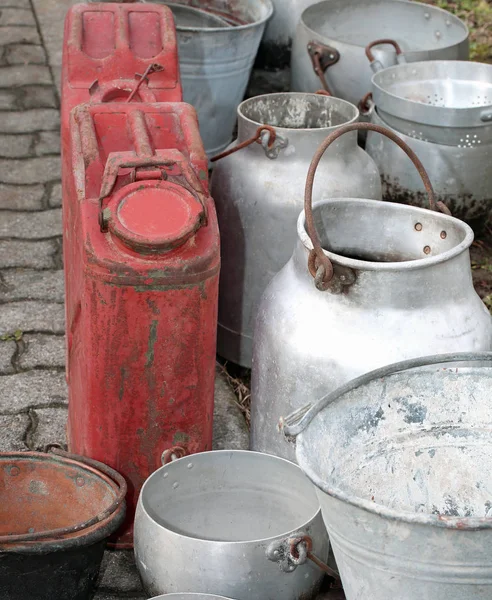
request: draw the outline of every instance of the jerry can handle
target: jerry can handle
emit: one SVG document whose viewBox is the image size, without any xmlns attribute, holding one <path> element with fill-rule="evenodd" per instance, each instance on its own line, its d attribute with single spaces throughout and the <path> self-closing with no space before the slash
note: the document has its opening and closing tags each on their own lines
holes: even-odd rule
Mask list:
<svg viewBox="0 0 492 600">
<path fill-rule="evenodd" d="M 312 199 L 315 175 L 319 164 L 326 150 L 341 136 L 349 132 L 363 130 L 377 132 L 387 137 L 398 145 L 409 157 L 417 169 L 421 177 L 428 196 L 429 208 L 450 215 L 449 209 L 440 201 L 436 202 L 433 188 L 428 175 L 422 163 L 413 150 L 398 136 L 390 130 L 384 127 L 370 123 L 357 122 L 343 126 L 331 133 L 321 144 L 312 159 L 306 180 L 304 206 L 307 233 L 311 240 L 313 247 L 308 258 L 308 268 L 310 273 L 315 280 L 315 284 L 318 290 L 323 291 L 327 290 L 334 274 L 333 266 L 329 258 L 324 253 L 314 222 L 312 207 Z"/>
<path fill-rule="evenodd" d="M 396 59 L 398 64 L 405 64 L 406 60 L 403 54 L 402 50 L 400 46 L 394 39 L 379 39 L 372 42 L 366 46 L 365 51 L 367 57 L 371 65 L 372 70 L 376 73 L 384 69 L 383 65 L 380 61 L 376 60 L 372 51 L 375 46 L 384 44 L 391 45 L 395 48 L 396 54 Z"/>
<path fill-rule="evenodd" d="M 185 187 L 197 200 L 202 206 L 202 224 L 206 226 L 208 216 L 206 202 L 206 197 L 201 182 L 186 158 L 178 151 L 157 151 L 155 155 L 149 156 L 137 156 L 132 152 L 110 153 L 105 166 L 99 197 L 99 221 L 102 231 L 108 231 L 104 216 L 104 201 L 111 193 L 116 183 L 119 171 L 124 168 L 145 169 L 152 167 L 162 169 L 162 177 Z M 177 165 L 181 171 L 181 176 L 172 176 L 166 173 L 166 169 L 171 169 Z M 184 186 L 183 181 L 179 181 L 180 177 L 184 178 Z"/>
<path fill-rule="evenodd" d="M 492 352 L 464 352 L 448 354 L 433 355 L 397 362 L 372 371 L 356 378 L 341 386 L 331 393 L 326 395 L 313 404 L 309 404 L 280 419 L 279 428 L 288 441 L 293 441 L 305 429 L 321 411 L 338 400 L 342 396 L 377 379 L 381 379 L 396 373 L 412 369 L 454 362 L 488 362 L 492 365 Z"/>
</svg>

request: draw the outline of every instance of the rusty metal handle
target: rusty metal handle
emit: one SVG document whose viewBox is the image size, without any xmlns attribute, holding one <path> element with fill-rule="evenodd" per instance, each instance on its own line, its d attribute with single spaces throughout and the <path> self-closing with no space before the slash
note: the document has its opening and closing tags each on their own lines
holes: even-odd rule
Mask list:
<svg viewBox="0 0 492 600">
<path fill-rule="evenodd" d="M 59 448 L 51 447 L 51 452 L 57 456 L 78 462 L 104 474 L 118 486 L 118 491 L 115 499 L 106 509 L 94 517 L 84 522 L 70 527 L 60 528 L 38 532 L 22 534 L 0 536 L 0 545 L 5 544 L 29 542 L 35 542 L 44 539 L 56 539 L 64 536 L 73 534 L 90 527 L 105 520 L 114 513 L 121 504 L 125 501 L 125 497 L 127 493 L 127 485 L 125 480 L 119 473 L 108 466 L 98 461 L 77 455 L 71 454 Z"/>
<path fill-rule="evenodd" d="M 294 564 L 303 564 L 309 559 L 328 575 L 337 581 L 340 581 L 340 575 L 312 552 L 313 544 L 312 538 L 307 535 L 302 535 L 302 536 L 290 538 L 288 541 L 289 545 L 290 559 Z"/>
<path fill-rule="evenodd" d="M 188 451 L 182 446 L 174 446 L 170 448 L 163 451 L 161 457 L 161 462 L 163 466 L 175 461 L 188 455 Z"/>
<path fill-rule="evenodd" d="M 366 55 L 368 59 L 371 63 L 374 62 L 375 58 L 372 52 L 373 48 L 378 45 L 385 44 L 391 45 L 395 48 L 397 56 L 402 55 L 402 51 L 400 46 L 395 40 L 389 39 L 378 39 L 368 44 L 365 50 Z"/>
<path fill-rule="evenodd" d="M 275 142 L 277 136 L 276 131 L 272 126 L 262 125 L 257 130 L 254 136 L 237 145 L 232 148 L 221 153 L 210 159 L 210 162 L 215 162 L 249 146 L 255 142 L 261 144 L 262 142 L 262 136 L 263 132 L 269 132 L 269 137 L 267 142 L 267 146 L 270 150 L 272 148 Z"/>
<path fill-rule="evenodd" d="M 320 95 L 330 97 L 332 97 L 332 95 L 329 91 L 325 90 L 319 90 L 315 92 L 316 95 Z"/>
<path fill-rule="evenodd" d="M 124 152 L 120 153 L 111 153 L 107 159 L 99 197 L 99 223 L 103 232 L 107 231 L 107 224 L 104 218 L 104 201 L 111 193 L 115 185 L 120 168 L 144 168 L 155 167 L 163 169 L 168 169 L 177 166 L 181 169 L 181 174 L 187 185 L 183 186 L 193 195 L 202 206 L 203 212 L 202 224 L 206 225 L 208 216 L 206 202 L 206 196 L 199 179 L 190 164 L 180 152 L 173 150 L 168 151 L 158 151 L 154 156 L 137 156 L 133 153 Z M 166 175 L 167 180 L 183 185 L 176 177 Z"/>
<path fill-rule="evenodd" d="M 328 46 L 316 41 L 310 41 L 307 45 L 307 50 L 312 62 L 313 68 L 321 83 L 324 91 L 331 95 L 332 94 L 325 77 L 325 71 L 331 66 L 337 63 L 340 59 L 340 54 L 337 49 L 330 46 Z"/>
<path fill-rule="evenodd" d="M 358 104 L 358 108 L 361 115 L 365 116 L 369 114 L 371 111 L 371 106 L 373 106 L 374 105 L 373 100 L 373 96 L 372 92 L 367 92 L 369 93 L 365 94 Z"/>
<path fill-rule="evenodd" d="M 353 123 L 341 127 L 328 136 L 319 147 L 312 159 L 308 173 L 305 189 L 304 207 L 307 231 L 314 249 L 309 254 L 308 268 L 316 283 L 316 287 L 322 291 L 326 291 L 333 276 L 333 265 L 322 249 L 320 241 L 314 222 L 312 208 L 312 200 L 314 180 L 318 166 L 324 154 L 330 145 L 343 135 L 349 132 L 363 130 L 377 132 L 387 137 L 397 144 L 409 157 L 417 169 L 421 177 L 428 196 L 430 210 L 438 210 L 449 215 L 451 211 L 441 202 L 436 202 L 432 185 L 428 175 L 423 165 L 413 150 L 398 136 L 388 129 L 371 123 Z"/>
</svg>

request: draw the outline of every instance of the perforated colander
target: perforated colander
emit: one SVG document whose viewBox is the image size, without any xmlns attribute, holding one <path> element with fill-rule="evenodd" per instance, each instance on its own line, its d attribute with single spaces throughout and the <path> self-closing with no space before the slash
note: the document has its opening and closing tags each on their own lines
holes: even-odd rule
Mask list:
<svg viewBox="0 0 492 600">
<path fill-rule="evenodd" d="M 419 63 L 401 64 L 381 70 L 374 75 L 372 81 L 373 98 L 380 116 L 388 125 L 409 136 L 426 141 L 463 147 L 469 147 L 492 143 L 492 65 L 480 63 L 460 61 L 428 61 Z"/>
</svg>

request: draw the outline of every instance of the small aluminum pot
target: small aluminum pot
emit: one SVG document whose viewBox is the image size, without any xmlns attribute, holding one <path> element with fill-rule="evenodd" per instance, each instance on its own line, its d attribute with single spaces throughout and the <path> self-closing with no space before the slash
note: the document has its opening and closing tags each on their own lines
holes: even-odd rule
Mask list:
<svg viewBox="0 0 492 600">
<path fill-rule="evenodd" d="M 135 557 L 145 589 L 150 595 L 195 591 L 245 600 L 269 600 L 276 597 L 285 600 L 307 600 L 316 598 L 324 574 L 308 556 L 327 561 L 329 544 L 314 487 L 296 465 L 283 459 L 255 452 L 225 450 L 201 453 L 169 463 L 150 476 L 142 488 L 136 513 L 134 537 Z"/>
</svg>

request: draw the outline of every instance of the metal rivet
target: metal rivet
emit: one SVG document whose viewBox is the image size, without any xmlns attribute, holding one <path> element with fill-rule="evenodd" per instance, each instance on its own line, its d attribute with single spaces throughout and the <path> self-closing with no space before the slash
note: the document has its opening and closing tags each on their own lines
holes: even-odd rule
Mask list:
<svg viewBox="0 0 492 600">
<path fill-rule="evenodd" d="M 193 463 L 188 463 L 187 466 L 188 469 L 192 469 L 193 467 Z"/>
<path fill-rule="evenodd" d="M 415 230 L 420 231 L 421 231 L 423 227 L 421 223 L 416 223 L 415 226 Z"/>
<path fill-rule="evenodd" d="M 79 487 L 83 487 L 85 484 L 85 479 L 81 477 L 77 477 L 76 480 L 76 485 Z"/>
<path fill-rule="evenodd" d="M 446 20 L 446 24 L 448 27 L 451 26 L 451 22 L 448 18 L 448 20 Z"/>
<path fill-rule="evenodd" d="M 440 234 L 440 236 L 442 239 L 446 239 L 447 235 L 447 232 L 446 231 L 442 231 Z"/>
<path fill-rule="evenodd" d="M 431 250 L 430 246 L 425 246 L 423 250 L 426 255 L 430 254 Z"/>
<path fill-rule="evenodd" d="M 435 34 L 436 38 L 439 38 L 437 39 L 441 38 L 442 35 L 440 31 L 438 30 L 434 32 L 436 33 Z"/>
<path fill-rule="evenodd" d="M 426 19 L 430 19 L 430 13 L 426 12 L 424 15 Z"/>
<path fill-rule="evenodd" d="M 15 476 L 19 475 L 20 471 L 19 467 L 15 466 L 12 466 L 9 471 L 9 473 L 11 476 Z"/>
<path fill-rule="evenodd" d="M 168 474 L 169 476 L 168 472 L 166 472 L 163 474 L 163 478 L 168 478 Z"/>
<path fill-rule="evenodd" d="M 173 489 L 177 489 L 179 487 L 179 483 L 178 482 L 174 482 L 176 483 L 173 483 Z"/>
</svg>

